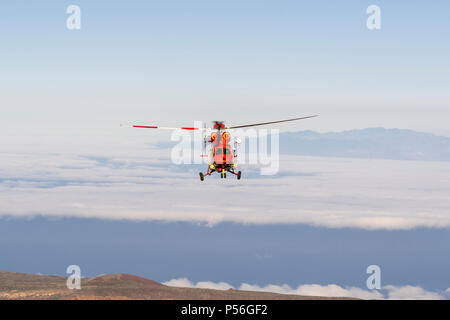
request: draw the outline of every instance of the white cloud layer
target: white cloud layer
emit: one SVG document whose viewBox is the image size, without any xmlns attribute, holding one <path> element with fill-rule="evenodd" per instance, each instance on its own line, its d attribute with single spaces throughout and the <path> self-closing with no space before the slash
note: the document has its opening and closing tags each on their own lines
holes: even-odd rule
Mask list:
<svg viewBox="0 0 450 320">
<path fill-rule="evenodd" d="M 444 299 L 444 296 L 440 294 L 435 292 L 431 292 L 427 291 L 420 287 L 414 286 L 386 286 L 385 288 L 388 292 L 388 299 L 404 300 L 408 299 L 425 300 L 437 300 Z"/>
<path fill-rule="evenodd" d="M 297 223 L 334 228 L 349 227 L 369 229 L 409 229 L 417 227 L 450 227 L 450 163 L 383 160 L 321 158 L 317 157 L 282 156 L 279 175 L 273 176 L 260 176 L 258 168 L 243 167 L 243 178 L 239 182 L 233 177 L 221 180 L 216 176 L 207 178 L 203 183 L 198 180 L 198 168 L 188 165 L 177 166 L 170 163 L 170 151 L 148 150 L 139 155 L 113 158 L 82 157 L 78 155 L 3 153 L 0 158 L 0 216 L 31 216 L 35 215 L 144 220 L 189 221 L 210 224 L 222 222 L 248 223 L 253 224 Z"/>
<path fill-rule="evenodd" d="M 261 286 L 243 283 L 236 288 L 229 284 L 224 282 L 215 283 L 215 282 L 204 281 L 195 283 L 186 278 L 179 278 L 162 283 L 168 286 L 195 288 L 206 288 L 220 290 L 237 289 L 247 291 L 259 291 L 293 295 L 329 297 L 347 297 L 363 299 L 379 299 L 402 300 L 440 300 L 445 299 L 445 295 L 435 292 L 427 291 L 420 287 L 416 286 L 395 286 L 389 285 L 384 287 L 380 290 L 367 290 L 355 287 L 342 287 L 334 284 L 326 285 L 311 284 L 298 286 L 297 288 L 293 288 L 286 284 L 282 285 L 275 285 L 271 284 L 261 287 Z M 450 289 L 447 289 L 445 293 L 450 294 Z"/>
</svg>

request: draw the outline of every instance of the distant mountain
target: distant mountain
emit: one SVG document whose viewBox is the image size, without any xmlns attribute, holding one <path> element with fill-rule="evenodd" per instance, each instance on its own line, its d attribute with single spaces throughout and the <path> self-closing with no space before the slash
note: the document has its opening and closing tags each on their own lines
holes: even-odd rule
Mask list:
<svg viewBox="0 0 450 320">
<path fill-rule="evenodd" d="M 81 290 L 69 290 L 66 286 L 67 277 L 36 275 L 0 271 L 0 300 L 92 300 L 122 300 L 126 299 L 171 300 L 282 300 L 348 299 L 346 298 L 336 298 L 278 294 L 266 292 L 243 291 L 231 289 L 227 290 L 220 290 L 193 288 L 186 288 L 167 286 L 151 280 L 128 274 L 116 274 L 106 275 L 90 278 L 81 278 Z"/>
<path fill-rule="evenodd" d="M 450 161 L 450 138 L 410 130 L 400 129 L 369 128 L 367 129 L 338 132 L 320 133 L 312 131 L 289 132 L 280 134 L 280 153 L 313 156 L 338 157 L 369 158 L 407 160 L 421 160 Z"/>
<path fill-rule="evenodd" d="M 431 134 L 402 129 L 370 128 L 365 129 L 338 132 L 319 133 L 314 131 L 305 131 L 280 133 L 280 154 L 287 154 L 311 156 L 334 157 L 364 158 L 406 160 L 439 161 L 450 161 L 450 138 Z M 177 144 L 175 142 L 167 141 L 155 143 L 155 147 L 164 149 L 171 148 Z M 268 139 L 270 149 L 270 138 L 269 141 Z"/>
</svg>

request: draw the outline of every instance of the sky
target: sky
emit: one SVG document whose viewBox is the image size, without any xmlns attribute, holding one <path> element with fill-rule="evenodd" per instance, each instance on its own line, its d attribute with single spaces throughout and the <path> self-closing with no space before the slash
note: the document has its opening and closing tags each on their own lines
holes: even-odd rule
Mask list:
<svg viewBox="0 0 450 320">
<path fill-rule="evenodd" d="M 382 30 L 368 30 L 366 9 L 372 1 L 282 1 L 229 1 L 225 3 L 206 1 L 133 1 L 132 5 L 124 1 L 79 1 L 3 2 L 0 6 L 1 17 L 0 25 L 2 73 L 0 80 L 2 88 L 1 104 L 3 111 L 1 125 L 8 137 L 8 142 L 2 141 L 1 148 L 15 148 L 16 143 L 27 144 L 30 149 L 39 142 L 61 146 L 69 140 L 84 143 L 94 138 L 105 143 L 112 134 L 118 140 L 121 134 L 114 129 L 121 123 L 136 123 L 168 125 L 191 125 L 194 120 L 225 120 L 232 124 L 279 119 L 319 113 L 320 118 L 282 127 L 286 130 L 311 129 L 323 132 L 382 126 L 417 130 L 450 135 L 448 127 L 450 92 L 449 38 L 450 26 L 447 14 L 449 7 L 448 1 L 407 1 L 374 1 L 381 7 Z M 81 7 L 81 30 L 68 30 L 66 9 L 72 3 Z"/>
<path fill-rule="evenodd" d="M 62 275 L 67 264 L 80 264 L 87 276 L 116 272 L 133 273 L 172 285 L 247 288 L 289 293 L 332 295 L 336 294 L 375 298 L 409 297 L 450 298 L 448 239 L 450 235 L 448 163 L 439 162 L 309 157 L 282 155 L 278 175 L 262 177 L 255 166 L 245 166 L 242 181 L 210 179 L 201 185 L 197 176 L 200 166 L 174 166 L 166 149 L 155 147 L 155 141 L 170 141 L 171 132 L 153 132 L 123 128 L 120 124 L 190 126 L 196 121 L 224 120 L 234 125 L 318 114 L 318 118 L 282 125 L 281 131 L 311 130 L 325 132 L 380 127 L 418 130 L 450 137 L 450 41 L 449 1 L 223 1 L 44 1 L 18 1 L 0 3 L 0 127 L 0 270 Z M 383 291 L 367 291 L 365 268 L 371 264 L 379 264 L 383 271 Z M 381 30 L 368 30 L 366 8 L 373 3 L 381 7 Z M 81 30 L 68 30 L 66 8 L 73 3 L 81 8 Z"/>
</svg>

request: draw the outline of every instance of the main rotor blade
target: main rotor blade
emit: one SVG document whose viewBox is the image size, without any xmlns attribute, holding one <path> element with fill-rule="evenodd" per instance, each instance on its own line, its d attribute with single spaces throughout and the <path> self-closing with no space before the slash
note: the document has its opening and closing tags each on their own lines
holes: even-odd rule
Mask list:
<svg viewBox="0 0 450 320">
<path fill-rule="evenodd" d="M 275 121 L 260 123 L 244 125 L 238 126 L 228 127 L 225 129 L 233 129 L 249 127 L 265 125 L 277 123 L 293 121 L 306 119 L 316 117 L 319 115 L 312 115 L 314 116 L 309 116 L 297 118 L 284 120 Z"/>
<path fill-rule="evenodd" d="M 128 125 L 128 127 L 136 128 L 153 129 L 172 130 L 202 130 L 200 131 L 207 130 L 211 130 L 211 128 L 205 128 L 187 127 L 164 127 L 158 126 L 140 125 Z M 120 126 L 124 126 L 126 125 L 122 125 Z"/>
</svg>

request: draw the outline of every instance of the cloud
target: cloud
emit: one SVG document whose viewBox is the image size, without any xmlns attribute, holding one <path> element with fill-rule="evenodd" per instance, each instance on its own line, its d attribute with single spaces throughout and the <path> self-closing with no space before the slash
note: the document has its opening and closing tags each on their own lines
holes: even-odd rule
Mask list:
<svg viewBox="0 0 450 320">
<path fill-rule="evenodd" d="M 112 219 L 179 221 L 188 221 L 212 225 L 222 222 L 249 224 L 303 224 L 333 228 L 389 229 L 394 230 L 422 227 L 450 228 L 450 187 L 448 183 L 450 176 L 449 163 L 384 160 L 343 159 L 291 156 L 283 156 L 280 165 L 280 174 L 275 176 L 260 176 L 258 168 L 243 165 L 243 180 L 209 177 L 203 183 L 198 180 L 198 171 L 203 170 L 203 166 L 182 165 L 178 166 L 170 163 L 168 151 L 154 150 L 150 154 L 144 153 L 138 156 L 116 157 L 94 155 L 3 153 L 0 159 L 0 216 L 28 217 L 34 215 Z"/>
<path fill-rule="evenodd" d="M 239 290 L 273 292 L 283 294 L 311 296 L 336 297 L 350 297 L 364 299 L 382 299 L 383 295 L 377 291 L 369 291 L 354 287 L 344 288 L 334 284 L 326 285 L 311 284 L 298 286 L 297 288 L 292 288 L 288 285 L 267 285 L 263 287 L 259 287 L 258 285 L 252 285 L 244 283 L 239 286 Z"/>
<path fill-rule="evenodd" d="M 180 287 L 197 288 L 211 289 L 220 290 L 227 290 L 234 287 L 229 284 L 224 282 L 214 283 L 216 282 L 204 281 L 198 282 L 195 284 L 186 278 L 180 278 L 178 279 L 173 279 L 167 282 L 163 283 L 164 284 L 168 286 Z"/>
<path fill-rule="evenodd" d="M 181 287 L 194 288 L 195 286 L 189 279 L 185 278 L 180 278 L 176 279 L 173 279 L 163 283 L 164 285 L 177 287 Z"/>
<path fill-rule="evenodd" d="M 412 300 L 410 299 L 419 300 L 442 300 L 446 298 L 439 293 L 427 291 L 420 287 L 416 286 L 400 286 L 402 287 L 394 286 L 387 286 L 383 288 L 388 291 L 388 299 L 403 300 Z"/>
<path fill-rule="evenodd" d="M 383 299 L 406 300 L 414 300 L 418 299 L 429 300 L 438 300 L 445 299 L 443 295 L 435 292 L 431 292 L 416 286 L 395 286 L 389 285 L 382 288 L 382 290 L 366 290 L 355 287 L 342 287 L 335 284 L 325 285 L 311 284 L 303 285 L 293 288 L 286 284 L 280 285 L 271 284 L 264 286 L 243 283 L 237 287 L 238 290 L 249 291 L 271 292 L 275 293 L 293 295 L 329 297 L 347 297 L 363 299 Z M 227 283 L 223 282 L 216 283 L 207 281 L 194 283 L 186 278 L 179 278 L 162 283 L 168 286 L 195 288 L 206 288 L 220 290 L 226 290 L 234 287 Z M 450 292 L 450 288 L 445 291 Z"/>
</svg>

